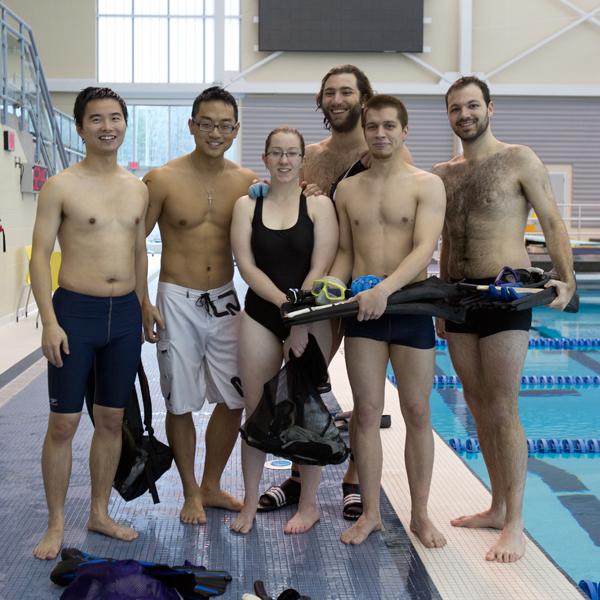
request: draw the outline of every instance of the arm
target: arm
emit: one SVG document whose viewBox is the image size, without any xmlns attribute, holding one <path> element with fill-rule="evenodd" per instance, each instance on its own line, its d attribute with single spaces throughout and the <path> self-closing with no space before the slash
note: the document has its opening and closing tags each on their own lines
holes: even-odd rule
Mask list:
<svg viewBox="0 0 600 600">
<path fill-rule="evenodd" d="M 141 289 L 142 309 L 145 339 L 151 343 L 156 343 L 160 338 L 160 329 L 164 329 L 165 325 L 159 310 L 150 301 L 147 282 L 147 256 L 145 248 L 145 237 L 150 234 L 157 222 L 162 212 L 164 201 L 166 197 L 166 192 L 161 184 L 160 178 L 156 169 L 144 176 L 143 182 L 145 183 L 148 190 L 148 202 L 143 225 L 144 229 L 144 254 L 146 258 L 146 275 L 140 274 L 140 284 L 144 283 Z M 136 292 L 138 291 L 137 280 L 136 278 Z"/>
<path fill-rule="evenodd" d="M 135 272 L 136 282 L 135 291 L 141 306 L 143 303 L 144 299 L 148 292 L 147 281 L 148 262 L 147 258 L 146 239 L 146 232 L 145 219 L 148 207 L 148 191 L 144 186 L 141 191 L 143 202 L 143 213 L 136 230 L 135 251 Z"/>
<path fill-rule="evenodd" d="M 360 306 L 357 320 L 379 318 L 386 309 L 388 296 L 413 281 L 429 264 L 443 227 L 446 201 L 444 185 L 439 177 L 429 175 L 421 184 L 418 194 L 417 205 L 413 235 L 413 248 L 388 277 L 371 289 L 360 293 L 356 296 Z"/>
<path fill-rule="evenodd" d="M 69 354 L 68 340 L 66 334 L 58 323 L 51 300 L 52 294 L 50 259 L 62 219 L 62 201 L 59 188 L 55 178 L 51 178 L 44 186 L 39 196 L 35 223 L 33 232 L 32 251 L 30 266 L 30 273 L 32 288 L 38 307 L 43 327 L 42 334 L 42 345 L 43 353 L 50 363 L 57 367 L 62 367 L 61 349 L 65 354 Z"/>
<path fill-rule="evenodd" d="M 449 281 L 448 264 L 449 249 L 448 246 L 449 243 L 448 238 L 449 235 L 447 226 L 444 224 L 440 249 L 439 260 L 440 279 L 444 281 Z M 436 316 L 435 323 L 437 336 L 446 340 L 445 319 Z"/>
<path fill-rule="evenodd" d="M 546 241 L 547 248 L 554 267 L 561 281 L 552 280 L 546 285 L 555 287 L 557 296 L 549 306 L 562 311 L 570 300 L 576 289 L 575 275 L 573 269 L 573 257 L 567 231 L 554 200 L 548 175 L 543 164 L 533 151 L 528 148 L 523 148 L 523 156 L 520 181 L 527 199 L 538 216 Z"/>
<path fill-rule="evenodd" d="M 338 188 L 336 195 L 336 208 L 339 224 L 339 240 L 337 252 L 329 274 L 347 283 L 351 280 L 354 258 L 352 234 L 350 222 L 347 212 L 347 193 L 346 186 L 342 183 Z"/>
<path fill-rule="evenodd" d="M 247 195 L 237 199 L 233 212 L 231 230 L 231 245 L 238 268 L 243 279 L 256 294 L 279 307 L 287 300 L 285 294 L 275 286 L 268 276 L 256 266 L 251 247 L 252 217 L 255 204 Z"/>
</svg>

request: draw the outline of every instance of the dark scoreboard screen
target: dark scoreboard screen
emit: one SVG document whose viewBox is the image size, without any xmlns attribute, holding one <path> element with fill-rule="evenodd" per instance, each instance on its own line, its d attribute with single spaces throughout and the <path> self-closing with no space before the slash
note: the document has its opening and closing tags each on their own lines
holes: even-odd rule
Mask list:
<svg viewBox="0 0 600 600">
<path fill-rule="evenodd" d="M 344 52 L 423 52 L 423 0 L 259 0 L 259 51 Z"/>
</svg>

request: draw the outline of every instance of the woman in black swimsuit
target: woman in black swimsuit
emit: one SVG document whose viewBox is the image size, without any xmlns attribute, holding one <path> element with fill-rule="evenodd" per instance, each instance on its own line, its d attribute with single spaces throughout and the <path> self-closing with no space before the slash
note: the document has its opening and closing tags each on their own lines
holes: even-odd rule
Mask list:
<svg viewBox="0 0 600 600">
<path fill-rule="evenodd" d="M 338 241 L 338 225 L 333 205 L 327 196 L 304 196 L 299 185 L 299 176 L 304 154 L 304 139 L 296 129 L 284 127 L 273 130 L 267 138 L 263 160 L 271 176 L 271 188 L 267 198 L 259 198 L 255 201 L 246 196 L 239 199 L 234 210 L 231 234 L 232 247 L 241 275 L 249 286 L 240 330 L 239 363 L 247 414 L 254 411 L 262 395 L 263 385 L 277 373 L 290 349 L 298 356 L 306 349 L 309 331 L 316 337 L 324 356 L 329 357 L 331 341 L 331 329 L 327 321 L 302 326 L 285 327 L 280 316 L 280 307 L 286 300 L 286 291 L 290 288 L 311 289 L 313 281 L 326 275 L 336 253 Z M 231 526 L 232 530 L 245 534 L 251 530 L 258 504 L 258 489 L 266 454 L 243 443 L 242 460 L 245 488 L 244 508 Z M 320 467 L 302 466 L 302 492 L 297 512 L 284 527 L 284 533 L 301 533 L 311 528 L 320 518 L 315 498 L 320 476 Z"/>
</svg>

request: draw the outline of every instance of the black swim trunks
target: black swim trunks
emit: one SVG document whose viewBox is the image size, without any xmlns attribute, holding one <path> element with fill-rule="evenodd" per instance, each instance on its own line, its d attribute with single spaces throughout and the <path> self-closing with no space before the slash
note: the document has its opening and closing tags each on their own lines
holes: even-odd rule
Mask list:
<svg viewBox="0 0 600 600">
<path fill-rule="evenodd" d="M 362 337 L 397 345 L 405 346 L 418 349 L 429 349 L 435 346 L 435 335 L 432 317 L 424 315 L 384 314 L 378 319 L 359 321 L 354 317 L 348 317 L 344 319 L 346 337 Z"/>
<path fill-rule="evenodd" d="M 58 288 L 53 297 L 53 305 L 59 324 L 67 335 L 70 354 L 62 354 L 63 366 L 59 368 L 48 363 L 48 386 L 51 412 L 78 413 L 82 411 L 84 396 L 90 371 L 95 366 L 96 381 L 95 404 L 114 408 L 124 408 L 131 397 L 140 360 L 142 337 L 142 323 L 140 303 L 134 291 L 122 297 L 94 297 Z"/>
<path fill-rule="evenodd" d="M 481 338 L 487 337 L 503 331 L 519 330 L 528 332 L 531 327 L 532 319 L 532 309 L 528 309 L 520 311 L 512 311 L 494 308 L 474 309 L 468 311 L 466 321 L 460 324 L 447 320 L 445 322 L 445 328 L 447 332 L 454 333 L 463 333 L 474 334 Z M 473 279 L 451 280 L 454 282 L 459 281 L 472 284 L 481 285 L 487 285 L 495 282 L 495 277 L 479 279 Z"/>
</svg>

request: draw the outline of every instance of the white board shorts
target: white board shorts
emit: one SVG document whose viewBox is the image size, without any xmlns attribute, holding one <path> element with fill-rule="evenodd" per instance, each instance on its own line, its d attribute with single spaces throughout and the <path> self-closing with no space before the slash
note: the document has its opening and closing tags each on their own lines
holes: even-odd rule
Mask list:
<svg viewBox="0 0 600 600">
<path fill-rule="evenodd" d="M 168 412 L 178 415 L 201 410 L 206 399 L 211 403 L 225 403 L 229 409 L 245 408 L 237 360 L 241 306 L 232 282 L 221 287 L 206 291 L 195 290 L 170 283 L 158 282 L 157 305 L 165 324 L 165 329 L 160 331 L 160 339 L 157 343 L 157 354 L 161 388 Z"/>
</svg>

